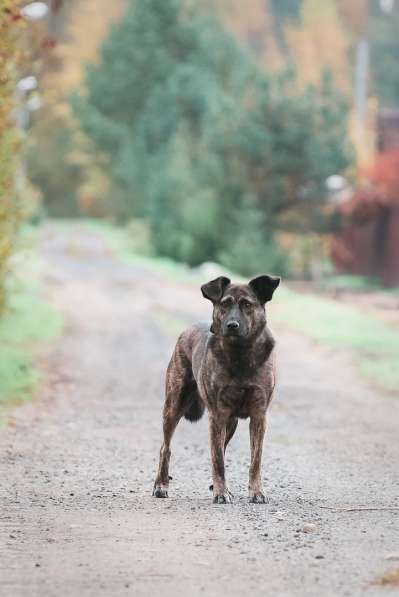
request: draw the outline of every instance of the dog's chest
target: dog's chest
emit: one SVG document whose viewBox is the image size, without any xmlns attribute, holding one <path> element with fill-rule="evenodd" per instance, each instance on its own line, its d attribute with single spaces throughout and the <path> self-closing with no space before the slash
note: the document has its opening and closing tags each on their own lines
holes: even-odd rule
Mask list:
<svg viewBox="0 0 399 597">
<path fill-rule="evenodd" d="M 202 360 L 198 370 L 194 372 L 199 391 L 210 411 L 228 416 L 233 416 L 241 418 L 246 418 L 255 414 L 260 411 L 265 411 L 274 384 L 273 379 L 273 364 L 272 359 L 253 359 L 247 354 L 236 359 L 234 354 L 227 356 L 214 350 L 208 350 Z"/>
<path fill-rule="evenodd" d="M 254 399 L 255 389 L 249 385 L 250 386 L 242 386 L 235 384 L 229 384 L 222 387 L 218 388 L 217 395 L 217 407 L 222 410 L 227 410 L 234 416 L 241 418 L 247 418 L 250 414 L 251 407 Z"/>
</svg>

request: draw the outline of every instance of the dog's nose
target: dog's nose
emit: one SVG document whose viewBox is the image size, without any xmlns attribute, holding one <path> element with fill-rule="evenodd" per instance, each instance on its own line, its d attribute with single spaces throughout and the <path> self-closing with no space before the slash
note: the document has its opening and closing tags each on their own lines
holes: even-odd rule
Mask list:
<svg viewBox="0 0 399 597">
<path fill-rule="evenodd" d="M 239 322 L 235 320 L 232 320 L 227 323 L 227 328 L 230 330 L 236 330 L 238 329 L 240 325 Z"/>
</svg>

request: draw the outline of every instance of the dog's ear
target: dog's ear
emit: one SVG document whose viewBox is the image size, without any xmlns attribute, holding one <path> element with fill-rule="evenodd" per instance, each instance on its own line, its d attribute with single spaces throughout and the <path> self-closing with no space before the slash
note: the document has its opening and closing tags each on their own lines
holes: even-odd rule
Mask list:
<svg viewBox="0 0 399 597">
<path fill-rule="evenodd" d="M 221 276 L 201 286 L 201 290 L 204 297 L 209 300 L 213 303 L 217 302 L 221 299 L 226 288 L 230 283 L 230 279 L 223 276 Z"/>
<path fill-rule="evenodd" d="M 262 275 L 251 280 L 248 285 L 252 290 L 255 294 L 259 301 L 263 304 L 271 300 L 274 292 L 280 283 L 281 279 L 280 277 L 274 277 L 267 275 Z"/>
</svg>

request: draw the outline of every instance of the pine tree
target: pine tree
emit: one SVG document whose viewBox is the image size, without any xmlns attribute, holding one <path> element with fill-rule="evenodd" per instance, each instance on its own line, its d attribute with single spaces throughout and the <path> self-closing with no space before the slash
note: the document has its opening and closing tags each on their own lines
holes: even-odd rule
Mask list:
<svg viewBox="0 0 399 597">
<path fill-rule="evenodd" d="M 125 216 L 138 216 L 148 220 L 155 248 L 160 253 L 194 264 L 223 255 L 233 254 L 233 238 L 258 238 L 248 246 L 256 263 L 273 261 L 281 267 L 281 256 L 275 249 L 273 237 L 284 211 L 293 210 L 305 200 L 311 212 L 315 211 L 315 201 L 321 202 L 325 176 L 343 170 L 350 161 L 345 142 L 345 109 L 331 82 L 325 81 L 322 85 L 301 92 L 292 75 L 276 76 L 262 71 L 251 56 L 227 33 L 213 16 L 195 10 L 182 0 L 143 0 L 130 3 L 121 23 L 114 26 L 103 47 L 100 63 L 89 67 L 86 80 L 87 91 L 74 99 L 74 106 L 83 128 L 94 144 L 115 190 L 118 204 L 125 204 Z"/>
</svg>

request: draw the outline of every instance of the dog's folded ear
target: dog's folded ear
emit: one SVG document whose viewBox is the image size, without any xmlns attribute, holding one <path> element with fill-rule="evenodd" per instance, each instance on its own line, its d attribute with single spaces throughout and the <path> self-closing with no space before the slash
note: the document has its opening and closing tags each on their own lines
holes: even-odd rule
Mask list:
<svg viewBox="0 0 399 597">
<path fill-rule="evenodd" d="M 267 275 L 262 275 L 251 280 L 248 285 L 255 294 L 259 301 L 263 304 L 271 300 L 274 292 L 280 283 L 281 279 L 280 277 L 274 277 Z"/>
<path fill-rule="evenodd" d="M 229 278 L 221 276 L 201 286 L 201 290 L 204 297 L 209 300 L 213 303 L 218 302 L 222 297 L 225 290 L 230 283 L 231 282 Z"/>
</svg>

